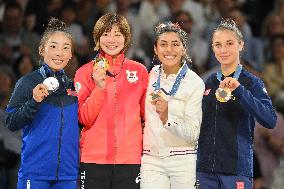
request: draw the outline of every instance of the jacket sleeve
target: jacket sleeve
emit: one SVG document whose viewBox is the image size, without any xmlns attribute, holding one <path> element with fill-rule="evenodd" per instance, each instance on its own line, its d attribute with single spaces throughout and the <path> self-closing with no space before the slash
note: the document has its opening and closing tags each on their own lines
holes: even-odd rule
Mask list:
<svg viewBox="0 0 284 189">
<path fill-rule="evenodd" d="M 145 104 L 146 94 L 148 82 L 148 73 L 145 67 L 144 67 L 142 72 L 142 76 L 143 90 L 144 91 L 143 94 L 141 101 L 141 114 L 142 122 L 146 121 L 145 120 Z"/>
<path fill-rule="evenodd" d="M 78 70 L 76 73 L 74 81 L 75 81 L 75 88 L 77 89 L 78 93 L 78 106 L 79 104 L 78 113 L 78 117 L 81 124 L 87 129 L 91 127 L 94 123 L 102 107 L 104 97 L 105 93 L 105 89 L 100 89 L 96 87 L 92 88 L 90 88 L 90 83 L 88 82 L 93 82 L 92 80 L 88 80 L 91 78 L 91 73 L 89 76 L 90 78 L 87 77 L 88 73 L 82 71 L 85 71 L 83 70 Z M 80 88 L 78 91 L 78 87 Z M 94 85 L 94 83 L 91 84 Z"/>
<path fill-rule="evenodd" d="M 20 129 L 24 127 L 26 125 L 32 122 L 39 107 L 40 103 L 37 102 L 33 99 L 32 94 L 32 89 L 29 87 L 32 86 L 28 84 L 28 81 L 24 81 L 22 77 L 16 84 L 9 103 L 6 109 L 6 117 L 5 119 L 6 125 L 11 131 L 15 131 Z"/>
<path fill-rule="evenodd" d="M 260 79 L 256 79 L 254 83 L 253 90 L 251 91 L 247 90 L 243 85 L 240 85 L 233 93 L 239 100 L 240 102 L 247 111 L 256 118 L 257 123 L 258 122 L 265 127 L 271 129 L 275 127 L 277 118 L 276 115 L 274 107 L 272 106 L 272 102 L 269 96 L 268 95 L 263 83 Z"/>
<path fill-rule="evenodd" d="M 202 80 L 201 79 L 197 81 L 196 80 L 195 85 L 190 86 L 192 87 L 192 91 L 191 96 L 190 94 L 186 100 L 186 102 L 184 108 L 184 115 L 183 117 L 179 117 L 175 116 L 176 114 L 177 108 L 173 108 L 173 106 L 171 102 L 173 100 L 168 100 L 168 120 L 164 126 L 165 128 L 174 133 L 178 136 L 184 139 L 189 143 L 192 144 L 196 144 L 199 136 L 201 123 L 202 119 L 202 101 L 205 88 L 205 86 Z M 183 111 L 183 110 L 179 109 L 178 110 Z"/>
</svg>

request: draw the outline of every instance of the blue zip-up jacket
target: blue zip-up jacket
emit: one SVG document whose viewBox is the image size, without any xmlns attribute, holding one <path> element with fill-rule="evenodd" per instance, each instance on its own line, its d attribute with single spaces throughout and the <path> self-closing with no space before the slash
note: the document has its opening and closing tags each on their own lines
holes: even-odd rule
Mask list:
<svg viewBox="0 0 284 189">
<path fill-rule="evenodd" d="M 54 74 L 45 63 L 41 68 L 23 77 L 17 82 L 11 98 L 6 110 L 7 114 L 6 119 L 6 125 L 11 131 L 23 129 L 23 141 L 21 157 L 21 165 L 18 175 L 20 179 L 51 180 L 76 180 L 78 176 L 79 160 L 79 142 L 78 109 L 77 97 L 68 95 L 66 89 L 73 89 L 73 82 L 65 75 L 63 70 L 55 73 Z M 46 77 L 55 76 L 59 82 L 59 88 L 56 92 L 52 93 L 40 103 L 36 102 L 33 98 L 32 89 L 38 84 L 43 82 Z"/>
<path fill-rule="evenodd" d="M 216 174 L 235 175 L 240 175 L 252 178 L 253 174 L 253 136 L 255 124 L 255 120 L 257 121 L 265 127 L 270 129 L 275 127 L 276 121 L 276 114 L 271 101 L 261 80 L 247 71 L 243 69 L 238 80 L 241 85 L 232 92 L 233 98 L 226 102 L 218 102 L 215 96 L 215 92 L 220 83 L 215 74 L 211 75 L 206 82 L 206 89 L 203 98 L 202 111 L 203 109 L 203 117 L 198 145 L 199 149 L 198 150 L 197 171 Z"/>
</svg>

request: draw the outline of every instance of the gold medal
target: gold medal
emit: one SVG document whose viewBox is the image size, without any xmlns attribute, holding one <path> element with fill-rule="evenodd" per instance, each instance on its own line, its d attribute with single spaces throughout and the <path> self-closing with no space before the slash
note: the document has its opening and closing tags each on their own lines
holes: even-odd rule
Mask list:
<svg viewBox="0 0 284 189">
<path fill-rule="evenodd" d="M 94 66 L 97 66 L 104 70 L 107 70 L 109 68 L 109 64 L 107 59 L 103 57 L 99 58 L 96 58 L 94 61 Z"/>
<path fill-rule="evenodd" d="M 225 102 L 229 101 L 232 97 L 231 90 L 228 88 L 223 88 L 225 89 L 221 88 L 218 88 L 215 93 L 215 95 L 218 101 L 221 102 Z"/>
</svg>

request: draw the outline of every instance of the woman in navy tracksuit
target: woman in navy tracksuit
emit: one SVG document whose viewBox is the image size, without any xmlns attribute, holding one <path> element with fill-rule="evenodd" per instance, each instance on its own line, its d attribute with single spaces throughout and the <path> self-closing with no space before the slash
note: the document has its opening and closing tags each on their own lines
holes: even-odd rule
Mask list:
<svg viewBox="0 0 284 189">
<path fill-rule="evenodd" d="M 265 128 L 274 128 L 276 123 L 276 114 L 262 81 L 257 77 L 245 70 L 240 63 L 240 53 L 243 49 L 244 43 L 242 35 L 240 31 L 233 20 L 228 19 L 222 21 L 215 30 L 212 37 L 212 48 L 218 61 L 220 62 L 221 68 L 218 72 L 211 75 L 205 83 L 206 87 L 204 95 L 202 108 L 203 112 L 203 118 L 200 133 L 197 166 L 197 175 L 202 189 L 252 189 L 253 163 L 253 137 L 255 120 L 262 124 Z"/>
<path fill-rule="evenodd" d="M 76 189 L 79 164 L 79 131 L 77 113 L 77 97 L 68 94 L 73 87 L 73 83 L 65 74 L 63 70 L 72 56 L 72 37 L 67 31 L 64 23 L 56 19 L 51 19 L 47 28 L 41 40 L 39 52 L 43 59 L 43 64 L 39 69 L 19 79 L 17 83 L 7 108 L 6 126 L 12 131 L 22 129 L 23 131 L 23 143 L 21 157 L 21 165 L 18 175 L 18 189 Z M 46 82 L 49 80 L 53 82 Z"/>
</svg>

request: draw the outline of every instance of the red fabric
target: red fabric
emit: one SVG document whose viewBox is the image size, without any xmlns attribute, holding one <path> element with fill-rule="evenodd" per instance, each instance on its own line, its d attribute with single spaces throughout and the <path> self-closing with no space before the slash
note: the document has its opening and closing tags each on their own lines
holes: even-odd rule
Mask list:
<svg viewBox="0 0 284 189">
<path fill-rule="evenodd" d="M 109 71 L 114 74 L 119 74 L 114 78 L 108 76 L 106 80 L 106 89 L 101 89 L 97 88 L 91 76 L 94 62 L 90 62 L 82 67 L 76 72 L 75 81 L 75 85 L 81 86 L 78 92 L 79 108 L 79 120 L 84 126 L 80 143 L 81 151 L 81 162 L 89 163 L 108 164 L 139 164 L 140 162 L 142 147 L 142 132 L 141 119 L 144 119 L 144 106 L 145 96 L 148 80 L 148 75 L 147 71 L 143 65 L 137 62 L 125 58 L 123 54 L 118 55 L 114 61 L 109 55 L 100 54 L 100 56 L 105 56 L 108 60 L 110 64 Z M 116 88 L 115 86 L 116 79 Z"/>
</svg>

